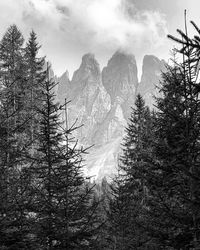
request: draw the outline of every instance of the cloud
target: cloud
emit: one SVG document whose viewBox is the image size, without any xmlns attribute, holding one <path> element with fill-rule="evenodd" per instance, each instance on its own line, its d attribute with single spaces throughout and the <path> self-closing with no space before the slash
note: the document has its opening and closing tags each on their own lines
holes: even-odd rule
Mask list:
<svg viewBox="0 0 200 250">
<path fill-rule="evenodd" d="M 47 1 L 43 0 L 32 0 L 28 2 L 33 4 L 37 10 L 37 15 L 31 16 L 34 17 L 39 16 L 38 20 L 42 20 L 45 23 L 51 23 L 52 27 L 56 27 L 65 34 L 70 36 L 71 40 L 77 40 L 85 46 L 92 47 L 103 46 L 108 48 L 119 47 L 126 49 L 132 49 L 136 50 L 140 49 L 144 49 L 144 47 L 156 47 L 162 44 L 166 36 L 167 31 L 165 17 L 158 12 L 152 11 L 140 11 L 136 9 L 134 5 L 127 1 L 123 0 L 80 0 L 76 1 L 72 0 L 51 0 Z"/>
<path fill-rule="evenodd" d="M 0 20 L 4 25 L 1 27 L 0 32 L 7 26 L 12 23 L 17 23 L 26 37 L 32 28 L 36 31 L 43 46 L 44 51 L 47 52 L 51 59 L 56 61 L 60 57 L 60 62 L 56 64 L 57 69 L 64 61 L 64 55 L 72 58 L 74 53 L 75 58 L 82 53 L 90 51 L 98 54 L 119 49 L 123 49 L 136 54 L 147 51 L 154 50 L 163 45 L 167 31 L 165 17 L 161 13 L 154 11 L 137 10 L 130 0 L 17 0 L 19 1 L 12 0 L 0 1 L 0 7 L 1 11 Z"/>
</svg>

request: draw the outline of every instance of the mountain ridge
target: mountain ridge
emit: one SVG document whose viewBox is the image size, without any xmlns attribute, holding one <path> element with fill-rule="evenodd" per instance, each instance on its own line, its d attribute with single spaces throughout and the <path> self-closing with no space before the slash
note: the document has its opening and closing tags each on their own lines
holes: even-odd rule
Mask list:
<svg viewBox="0 0 200 250">
<path fill-rule="evenodd" d="M 57 94 L 57 100 L 63 103 L 65 98 L 71 101 L 68 107 L 69 124 L 72 124 L 78 117 L 78 125 L 85 125 L 76 131 L 74 136 L 78 139 L 80 144 L 84 146 L 94 145 L 86 158 L 86 163 L 87 167 L 85 172 L 89 175 L 96 175 L 96 179 L 101 179 L 105 176 L 112 177 L 115 173 L 122 140 L 124 133 L 130 114 L 132 105 L 134 105 L 135 97 L 138 93 L 142 94 L 148 105 L 152 108 L 153 104 L 152 96 L 156 93 L 153 83 L 158 84 L 161 76 L 160 72 L 164 69 L 164 62 L 153 55 L 146 55 L 143 60 L 143 69 L 140 83 L 138 80 L 138 74 L 137 63 L 134 55 L 125 53 L 117 50 L 112 56 L 105 67 L 101 70 L 98 62 L 94 54 L 88 53 L 83 56 L 80 66 L 74 73 L 70 81 L 68 72 L 65 72 L 58 80 L 59 84 Z"/>
</svg>

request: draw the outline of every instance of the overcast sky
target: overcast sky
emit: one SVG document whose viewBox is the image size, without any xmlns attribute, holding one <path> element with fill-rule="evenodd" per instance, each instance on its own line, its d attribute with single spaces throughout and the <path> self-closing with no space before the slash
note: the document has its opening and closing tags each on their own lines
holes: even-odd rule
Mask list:
<svg viewBox="0 0 200 250">
<path fill-rule="evenodd" d="M 140 64 L 144 54 L 153 54 L 161 58 L 167 59 L 169 56 L 169 51 L 175 44 L 166 38 L 166 34 L 176 34 L 176 29 L 179 28 L 183 29 L 183 17 L 184 9 L 187 9 L 188 20 L 194 20 L 200 27 L 200 0 L 0 0 L 0 36 L 2 37 L 7 28 L 14 23 L 18 26 L 26 40 L 32 28 L 37 33 L 39 42 L 42 46 L 41 52 L 50 60 L 53 66 L 55 73 L 60 76 L 67 68 L 72 76 L 73 71 L 79 67 L 82 55 L 89 52 L 94 53 L 102 68 L 106 65 L 108 60 L 116 50 L 121 49 L 135 55 Z"/>
</svg>

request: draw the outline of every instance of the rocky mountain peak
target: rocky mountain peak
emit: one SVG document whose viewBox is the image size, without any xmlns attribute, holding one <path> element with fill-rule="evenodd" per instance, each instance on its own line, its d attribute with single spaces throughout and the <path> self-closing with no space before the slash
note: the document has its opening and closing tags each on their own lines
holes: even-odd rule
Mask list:
<svg viewBox="0 0 200 250">
<path fill-rule="evenodd" d="M 57 93 L 57 97 L 60 103 L 64 103 L 64 99 L 66 98 L 69 99 L 70 93 L 69 94 L 70 88 L 70 83 L 69 76 L 69 72 L 66 70 L 58 79 L 59 84 L 58 87 Z"/>
<path fill-rule="evenodd" d="M 158 86 L 161 79 L 161 73 L 166 69 L 165 65 L 165 61 L 160 59 L 153 55 L 145 55 L 143 59 L 142 75 L 140 84 L 139 85 L 138 91 L 144 98 L 146 102 L 146 103 L 149 107 L 153 107 L 153 100 L 154 100 L 153 96 L 157 96 L 158 92 L 157 94 L 156 86 Z"/>
<path fill-rule="evenodd" d="M 95 145 L 89 152 L 85 159 L 87 167 L 86 172 L 91 176 L 96 175 L 97 178 L 101 178 L 104 176 L 112 176 L 115 172 L 118 160 L 118 155 L 120 152 L 120 144 L 124 135 L 124 129 L 130 116 L 131 106 L 134 106 L 135 96 L 140 92 L 145 99 L 147 105 L 153 106 L 153 96 L 156 95 L 155 89 L 155 85 L 159 83 L 161 72 L 164 68 L 164 61 L 152 55 L 146 55 L 143 60 L 142 76 L 140 84 L 138 83 L 137 66 L 134 55 L 120 51 L 116 51 L 110 59 L 107 65 L 101 73 L 99 65 L 94 55 L 89 53 L 83 56 L 79 69 L 74 74 L 70 83 L 67 71 L 59 78 L 58 99 L 62 100 L 66 98 L 71 101 L 68 107 L 68 120 L 69 126 L 73 124 L 77 121 L 76 125 L 81 127 L 74 132 L 74 136 L 79 139 L 80 145 L 88 146 Z"/>
<path fill-rule="evenodd" d="M 92 54 L 88 53 L 89 54 L 85 54 L 82 58 L 82 61 L 80 66 L 78 70 L 75 71 L 71 81 L 72 85 L 71 88 L 72 86 L 73 91 L 79 90 L 78 91 L 82 90 L 89 84 L 97 85 L 101 83 L 101 73 L 99 64 L 95 58 L 96 57 Z"/>
<path fill-rule="evenodd" d="M 60 79 L 63 79 L 61 78 L 68 80 L 69 80 L 69 73 L 67 69 L 61 76 Z"/>
<path fill-rule="evenodd" d="M 135 65 L 136 67 L 136 63 L 135 56 L 133 54 L 129 54 L 121 51 L 119 50 L 117 51 L 116 51 L 109 61 L 108 64 L 108 66 L 119 67 L 119 66 L 122 67 L 126 67 L 128 65 Z"/>
<path fill-rule="evenodd" d="M 81 125 L 84 124 L 84 126 L 79 129 L 76 136 L 81 144 L 88 145 L 96 144 L 98 143 L 95 136 L 96 129 L 99 123 L 100 124 L 107 114 L 110 108 L 110 97 L 103 87 L 101 77 L 101 73 L 99 64 L 95 58 L 93 54 L 88 53 L 82 57 L 82 61 L 78 70 L 75 71 L 71 82 L 70 83 L 70 96 L 71 102 L 69 106 L 69 116 L 72 122 L 68 121 L 71 125 L 78 117 L 78 121 L 77 125 Z"/>
<path fill-rule="evenodd" d="M 90 65 L 94 65 L 98 66 L 100 64 L 96 61 L 95 56 L 95 55 L 91 53 L 86 53 L 88 54 L 83 55 L 82 60 L 82 65 L 86 65 L 84 66 Z"/>
<path fill-rule="evenodd" d="M 102 82 L 105 88 L 111 97 L 111 101 L 112 105 L 120 104 L 121 108 L 122 108 L 125 119 L 128 118 L 130 109 L 134 102 L 135 93 L 138 85 L 137 68 L 136 61 L 134 55 L 125 53 L 118 50 L 111 58 L 108 63 L 106 67 L 102 70 Z"/>
<path fill-rule="evenodd" d="M 89 54 L 85 54 L 82 58 L 82 60 L 79 70 L 81 74 L 85 73 L 86 75 L 91 74 L 95 77 L 95 76 L 97 77 L 101 74 L 100 72 L 100 68 L 99 64 L 95 58 L 94 54 L 88 53 Z"/>
<path fill-rule="evenodd" d="M 161 60 L 156 57 L 157 56 L 151 55 L 145 55 L 143 59 L 143 73 L 147 72 L 147 71 L 151 72 L 155 71 L 159 71 L 163 69 L 164 69 L 164 64 L 165 64 L 164 60 Z"/>
</svg>

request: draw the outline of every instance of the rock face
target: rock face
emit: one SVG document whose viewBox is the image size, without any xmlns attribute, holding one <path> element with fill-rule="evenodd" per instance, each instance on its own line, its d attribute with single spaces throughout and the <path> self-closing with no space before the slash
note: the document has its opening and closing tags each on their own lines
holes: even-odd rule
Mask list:
<svg viewBox="0 0 200 250">
<path fill-rule="evenodd" d="M 111 98 L 111 105 L 115 106 L 119 105 L 122 109 L 125 120 L 129 117 L 130 106 L 132 106 L 134 101 L 137 87 L 138 86 L 137 69 L 136 61 L 134 56 L 130 55 L 117 51 L 112 57 L 109 61 L 107 67 L 104 68 L 102 74 L 102 81 L 105 88 L 109 94 Z"/>
<path fill-rule="evenodd" d="M 98 141 L 95 135 L 96 129 L 99 125 L 105 118 L 110 109 L 111 102 L 109 94 L 105 90 L 102 84 L 101 77 L 101 73 L 99 65 L 95 58 L 93 54 L 87 54 L 82 57 L 82 62 L 79 68 L 74 74 L 72 80 L 69 85 L 70 89 L 68 93 L 70 97 L 66 98 L 71 100 L 69 107 L 69 121 L 70 125 L 74 123 L 74 121 L 78 119 L 77 124 L 78 126 L 85 125 L 80 128 L 77 131 L 76 137 L 79 138 L 80 143 L 86 146 L 97 144 L 105 143 L 106 140 L 104 135 L 100 138 L 102 139 Z"/>
<path fill-rule="evenodd" d="M 57 91 L 57 97 L 61 105 L 62 104 L 65 102 L 65 98 L 67 98 L 67 96 L 70 96 L 70 92 L 69 94 L 70 89 L 70 85 L 69 74 L 67 70 L 58 80 L 59 83 Z"/>
<path fill-rule="evenodd" d="M 159 82 L 161 79 L 161 72 L 164 72 L 166 69 L 164 60 L 160 60 L 156 57 L 152 55 L 145 55 L 143 60 L 142 73 L 141 81 L 138 87 L 138 93 L 140 93 L 144 98 L 147 105 L 151 108 L 153 108 L 154 99 L 153 96 L 157 96 L 158 94 L 156 88 L 156 86 L 159 86 Z"/>
<path fill-rule="evenodd" d="M 82 61 L 79 69 L 75 71 L 71 81 L 69 79 L 68 72 L 66 72 L 58 79 L 59 83 L 57 94 L 58 99 L 62 104 L 65 98 L 72 101 L 68 105 L 68 123 L 70 127 L 77 119 L 76 126 L 84 125 L 75 131 L 74 136 L 78 139 L 80 144 L 87 147 L 88 146 L 94 145 L 90 150 L 86 158 L 86 173 L 91 176 L 95 175 L 96 179 L 101 179 L 105 176 L 112 177 L 117 169 L 117 163 L 121 144 L 127 122 L 130 115 L 130 108 L 134 105 L 135 97 L 138 91 L 142 94 L 150 105 L 152 105 L 152 95 L 155 91 L 154 84 L 159 83 L 160 72 L 163 68 L 164 62 L 153 56 L 145 56 L 143 63 L 143 72 L 141 82 L 138 84 L 136 58 L 132 55 L 117 51 L 112 57 L 101 73 L 99 65 L 93 54 L 87 54 L 82 57 Z"/>
<path fill-rule="evenodd" d="M 138 87 L 137 68 L 135 58 L 133 55 L 129 55 L 118 51 L 112 57 L 109 61 L 107 65 L 102 72 L 102 82 L 105 89 L 110 96 L 111 104 L 110 108 L 105 117 L 98 125 L 95 130 L 95 137 L 97 142 L 102 142 L 101 139 L 104 138 L 103 143 L 97 143 L 97 145 L 92 152 L 88 157 L 88 166 L 91 166 L 91 170 L 89 173 L 92 175 L 98 172 L 98 178 L 100 179 L 105 176 L 112 176 L 115 172 L 117 164 L 118 157 L 120 149 L 120 144 L 122 140 L 124 133 L 124 129 L 127 123 L 127 120 L 130 114 L 130 107 L 133 105 L 136 93 L 137 85 Z"/>
</svg>

